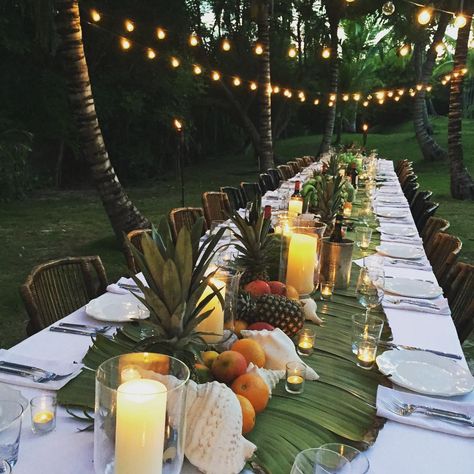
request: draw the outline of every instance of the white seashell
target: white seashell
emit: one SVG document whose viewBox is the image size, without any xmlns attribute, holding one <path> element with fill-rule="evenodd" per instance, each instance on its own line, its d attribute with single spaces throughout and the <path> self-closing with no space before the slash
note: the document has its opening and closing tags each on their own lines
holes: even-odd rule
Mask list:
<svg viewBox="0 0 474 474">
<path fill-rule="evenodd" d="M 185 454 L 189 461 L 204 474 L 238 474 L 242 469 L 257 447 L 242 436 L 242 415 L 239 401 L 230 388 L 218 382 L 200 384 L 190 381 L 188 385 L 187 400 L 187 412 Z"/>
<path fill-rule="evenodd" d="M 303 307 L 303 312 L 305 319 L 313 322 L 316 324 L 321 325 L 323 322 L 323 320 L 317 316 L 316 309 L 317 311 L 317 305 L 314 299 L 310 297 L 299 300 Z"/>
<path fill-rule="evenodd" d="M 253 363 L 250 363 L 247 369 L 247 373 L 255 373 L 261 377 L 266 383 L 270 390 L 270 397 L 273 389 L 277 384 L 285 375 L 285 370 L 274 370 L 256 367 Z"/>
<path fill-rule="evenodd" d="M 245 330 L 241 330 L 241 335 L 245 338 L 255 339 L 264 349 L 266 358 L 265 369 L 281 370 L 285 370 L 287 362 L 297 361 L 303 363 L 297 353 L 293 342 L 281 329 L 277 328 L 272 331 L 264 330 L 259 331 Z M 306 380 L 316 380 L 320 377 L 312 368 L 306 365 Z"/>
</svg>

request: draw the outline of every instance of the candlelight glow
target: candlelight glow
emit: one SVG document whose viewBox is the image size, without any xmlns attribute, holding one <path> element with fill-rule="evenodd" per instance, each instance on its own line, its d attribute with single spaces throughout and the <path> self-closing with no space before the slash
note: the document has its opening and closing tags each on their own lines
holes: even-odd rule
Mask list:
<svg viewBox="0 0 474 474">
<path fill-rule="evenodd" d="M 431 8 L 425 7 L 424 6 L 419 12 L 417 16 L 417 20 L 420 25 L 427 25 L 431 20 L 433 11 Z"/>
<path fill-rule="evenodd" d="M 461 13 L 460 13 L 456 16 L 455 17 L 454 22 L 454 26 L 457 28 L 464 28 L 466 25 L 467 24 L 467 20 L 465 16 Z"/>
<path fill-rule="evenodd" d="M 259 55 L 263 54 L 263 46 L 259 44 L 258 43 L 255 47 L 255 54 Z"/>
<path fill-rule="evenodd" d="M 234 77 L 233 81 L 233 85 L 236 86 L 236 87 L 241 85 L 241 79 L 238 77 Z"/>
<path fill-rule="evenodd" d="M 255 82 L 251 82 L 250 85 L 250 89 L 253 91 L 257 89 L 257 84 Z"/>
<path fill-rule="evenodd" d="M 231 43 L 226 39 L 224 39 L 221 46 L 223 51 L 230 51 L 231 47 Z"/>
<path fill-rule="evenodd" d="M 147 50 L 147 58 L 152 60 L 156 58 L 156 53 L 153 49 L 149 48 Z"/>
<path fill-rule="evenodd" d="M 221 77 L 219 72 L 217 71 L 213 71 L 212 74 L 212 80 L 216 81 L 220 80 Z"/>
<path fill-rule="evenodd" d="M 158 27 L 156 31 L 157 38 L 160 40 L 162 40 L 166 38 L 166 34 L 165 30 L 160 27 Z"/>
<path fill-rule="evenodd" d="M 195 35 L 194 34 L 189 37 L 189 45 L 193 47 L 197 46 L 199 43 L 199 38 Z"/>
<path fill-rule="evenodd" d="M 129 20 L 125 20 L 124 24 L 125 28 L 128 32 L 133 32 L 135 28 L 134 24 L 133 22 Z"/>
<path fill-rule="evenodd" d="M 297 55 L 297 51 L 295 47 L 293 46 L 291 46 L 288 51 L 288 56 L 291 58 L 295 58 Z"/>
<path fill-rule="evenodd" d="M 178 58 L 174 57 L 172 57 L 171 60 L 171 64 L 173 68 L 176 68 L 180 66 L 180 62 Z"/>
<path fill-rule="evenodd" d="M 411 50 L 411 46 L 408 44 L 404 44 L 406 45 L 402 45 L 399 50 L 399 55 L 403 57 L 407 56 L 410 52 Z"/>
<path fill-rule="evenodd" d="M 330 48 L 326 47 L 322 50 L 322 56 L 324 59 L 328 59 L 331 55 L 331 51 Z"/>
<path fill-rule="evenodd" d="M 202 73 L 202 69 L 199 65 L 195 64 L 197 65 L 194 65 L 193 70 L 194 74 L 199 75 Z"/>
<path fill-rule="evenodd" d="M 101 16 L 99 12 L 97 10 L 93 9 L 92 11 L 91 9 L 91 19 L 95 22 L 99 22 L 101 20 Z"/>
<path fill-rule="evenodd" d="M 183 126 L 181 121 L 179 119 L 175 118 L 173 122 L 173 124 L 177 131 L 181 131 Z"/>
<path fill-rule="evenodd" d="M 122 48 L 122 49 L 127 50 L 131 48 L 131 42 L 126 38 L 122 37 L 120 40 L 120 44 Z"/>
</svg>

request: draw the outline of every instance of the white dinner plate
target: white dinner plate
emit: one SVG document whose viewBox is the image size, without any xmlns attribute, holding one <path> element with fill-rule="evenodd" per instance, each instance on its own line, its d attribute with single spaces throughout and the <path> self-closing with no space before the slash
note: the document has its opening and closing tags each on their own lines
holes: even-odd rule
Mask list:
<svg viewBox="0 0 474 474">
<path fill-rule="evenodd" d="M 378 209 L 376 213 L 378 217 L 395 218 L 404 218 L 407 214 L 407 210 L 405 209 Z"/>
<path fill-rule="evenodd" d="M 400 236 L 411 237 L 417 235 L 417 229 L 412 226 L 392 224 L 387 224 L 382 227 L 381 226 L 377 227 L 377 230 L 382 233 L 391 235 L 396 236 Z"/>
<path fill-rule="evenodd" d="M 121 295 L 108 292 L 90 301 L 86 306 L 86 314 L 99 321 L 114 322 L 128 322 L 134 319 L 145 319 L 149 317 L 149 311 L 132 293 Z"/>
<path fill-rule="evenodd" d="M 474 378 L 468 370 L 463 367 L 454 360 L 424 351 L 411 350 L 407 351 L 389 350 L 375 358 L 379 369 L 383 374 L 388 375 L 393 383 L 419 393 L 435 396 L 456 396 L 471 392 L 474 388 Z"/>
<path fill-rule="evenodd" d="M 409 245 L 407 245 L 392 243 L 385 242 L 376 248 L 378 252 L 390 257 L 394 258 L 409 259 L 419 259 L 423 257 L 424 253 L 422 249 Z"/>
<path fill-rule="evenodd" d="M 396 195 L 402 195 L 402 194 L 399 187 L 397 186 L 381 186 L 378 190 L 377 195 L 391 195 L 389 196 Z"/>
<path fill-rule="evenodd" d="M 400 277 L 393 278 L 385 276 L 384 290 L 395 295 L 417 298 L 433 299 L 443 294 L 442 289 L 437 284 L 432 282 Z"/>
</svg>

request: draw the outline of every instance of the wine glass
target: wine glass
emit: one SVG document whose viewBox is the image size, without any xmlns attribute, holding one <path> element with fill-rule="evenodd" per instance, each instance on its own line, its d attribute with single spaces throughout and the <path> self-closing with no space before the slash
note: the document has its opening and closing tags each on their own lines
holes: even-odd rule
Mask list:
<svg viewBox="0 0 474 474">
<path fill-rule="evenodd" d="M 383 270 L 370 269 L 366 267 L 362 267 L 360 271 L 356 287 L 356 293 L 359 303 L 366 308 L 366 315 L 369 316 L 370 311 L 378 306 L 381 302 L 383 298 L 384 276 Z"/>
</svg>

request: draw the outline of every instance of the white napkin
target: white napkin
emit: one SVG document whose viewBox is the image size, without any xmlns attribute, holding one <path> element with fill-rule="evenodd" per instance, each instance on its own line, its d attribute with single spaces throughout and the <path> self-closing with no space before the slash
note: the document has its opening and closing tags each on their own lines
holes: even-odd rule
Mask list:
<svg viewBox="0 0 474 474">
<path fill-rule="evenodd" d="M 59 360 L 50 360 L 27 357 L 4 349 L 0 349 L 0 361 L 10 362 L 20 364 L 36 367 L 61 375 L 71 373 L 70 376 L 62 380 L 39 383 L 35 382 L 30 378 L 0 372 L 0 382 L 4 382 L 13 385 L 50 390 L 58 390 L 68 383 L 72 379 L 78 375 L 82 367 L 82 364 L 67 362 L 63 362 Z"/>
<path fill-rule="evenodd" d="M 265 368 L 275 370 L 286 370 L 286 363 L 296 361 L 303 363 L 306 367 L 306 380 L 315 380 L 319 379 L 319 375 L 310 367 L 301 360 L 296 351 L 293 341 L 280 329 L 277 328 L 272 331 L 266 330 L 257 331 L 249 330 L 242 330 L 241 335 L 245 338 L 253 339 L 259 343 L 264 348 L 266 359 Z"/>
<path fill-rule="evenodd" d="M 384 234 L 382 230 L 381 239 L 383 243 L 384 241 L 396 243 L 400 243 L 417 244 L 419 245 L 423 243 L 422 239 L 418 236 L 402 236 L 398 235 Z"/>
<path fill-rule="evenodd" d="M 417 270 L 427 271 L 431 271 L 432 268 L 427 258 L 423 258 L 415 260 L 407 260 L 391 258 L 384 255 L 385 261 L 385 268 L 403 268 Z M 409 262 L 417 262 L 414 264 Z"/>
<path fill-rule="evenodd" d="M 113 284 L 110 284 L 106 287 L 106 291 L 111 293 L 118 294 L 126 294 L 130 293 L 130 290 L 123 288 L 117 285 L 119 284 L 111 283 Z"/>
<path fill-rule="evenodd" d="M 428 406 L 457 412 L 465 414 L 474 419 L 474 403 L 470 402 L 459 402 L 446 399 L 442 399 L 405 392 L 398 391 L 379 385 L 377 393 L 377 415 L 387 418 L 394 421 L 449 434 L 467 437 L 474 437 L 474 427 L 445 421 L 418 413 L 414 413 L 409 416 L 400 416 L 390 411 L 384 403 L 390 406 L 390 402 L 395 398 L 401 402 Z"/>
<path fill-rule="evenodd" d="M 277 190 L 274 191 L 270 190 L 268 191 L 267 191 L 263 197 L 266 198 L 279 198 L 279 194 Z"/>
<path fill-rule="evenodd" d="M 447 300 L 441 296 L 437 298 L 433 299 L 422 299 L 403 297 L 395 295 L 385 293 L 383 301 L 383 307 L 386 308 L 403 310 L 408 311 L 413 311 L 443 316 L 450 316 L 451 312 Z M 424 307 L 415 304 L 403 303 L 394 304 L 393 301 L 398 299 L 428 302 L 435 305 L 440 309 L 437 310 L 432 308 Z"/>
</svg>

